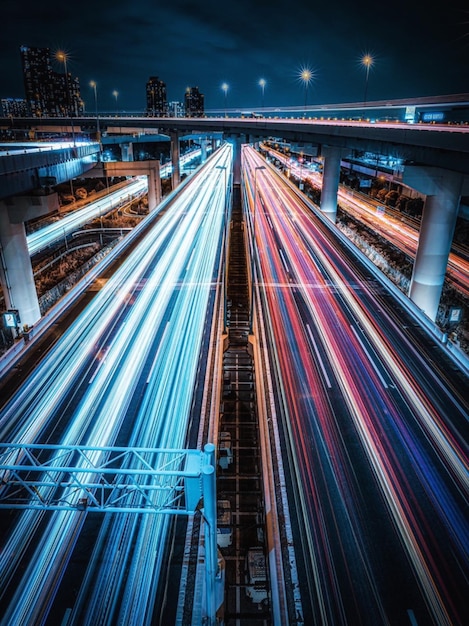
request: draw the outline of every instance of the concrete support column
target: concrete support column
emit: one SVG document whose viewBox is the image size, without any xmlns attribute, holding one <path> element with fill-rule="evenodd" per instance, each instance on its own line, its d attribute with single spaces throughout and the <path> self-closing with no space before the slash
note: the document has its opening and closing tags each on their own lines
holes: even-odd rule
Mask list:
<svg viewBox="0 0 469 626">
<path fill-rule="evenodd" d="M 403 181 L 427 196 L 423 212 L 416 255 L 409 292 L 409 297 L 432 321 L 436 319 L 457 217 L 459 210 L 459 205 L 463 182 L 463 176 L 457 173 L 437 168 L 419 166 L 405 167 Z"/>
<path fill-rule="evenodd" d="M 241 148 L 243 143 L 247 143 L 239 136 L 230 138 L 230 142 L 232 143 L 233 147 L 233 184 L 240 184 L 241 180 Z"/>
<path fill-rule="evenodd" d="M 179 141 L 179 137 L 178 133 L 171 133 L 171 151 L 172 173 L 172 188 L 173 190 L 179 185 L 180 181 L 180 158 Z"/>
<path fill-rule="evenodd" d="M 134 160 L 133 155 L 133 143 L 128 142 L 120 144 L 121 152 L 121 157 L 122 161 L 127 162 L 132 161 Z"/>
<path fill-rule="evenodd" d="M 207 157 L 207 142 L 206 138 L 203 138 L 201 141 L 201 163 L 203 163 L 206 161 Z"/>
<path fill-rule="evenodd" d="M 337 196 L 340 177 L 341 149 L 339 148 L 326 146 L 322 148 L 321 152 L 324 157 L 323 177 L 320 210 L 335 224 L 337 209 Z"/>
<path fill-rule="evenodd" d="M 12 223 L 6 205 L 1 201 L 0 206 L 0 243 L 2 250 L 2 256 L 3 270 L 0 274 L 2 282 L 2 287 L 7 307 L 18 310 L 22 325 L 33 326 L 41 317 L 40 309 L 33 276 L 30 255 L 28 249 L 24 223 Z"/>
<path fill-rule="evenodd" d="M 160 173 L 160 162 L 161 161 L 157 160 L 152 162 L 152 166 L 149 171 L 148 176 L 148 204 L 150 212 L 156 208 L 161 202 L 162 198 L 162 191 Z"/>
</svg>

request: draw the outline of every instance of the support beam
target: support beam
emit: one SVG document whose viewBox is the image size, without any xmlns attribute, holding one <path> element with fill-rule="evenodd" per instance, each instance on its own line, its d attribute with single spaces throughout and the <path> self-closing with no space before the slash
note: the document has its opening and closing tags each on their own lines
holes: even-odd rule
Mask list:
<svg viewBox="0 0 469 626">
<path fill-rule="evenodd" d="M 139 176 L 146 175 L 148 178 L 148 195 L 149 211 L 154 210 L 158 206 L 162 199 L 162 193 L 160 171 L 160 164 L 159 160 L 146 160 L 148 161 L 116 162 L 107 162 L 101 163 L 87 173 L 86 177 L 104 177 Z"/>
<path fill-rule="evenodd" d="M 200 143 L 201 149 L 201 163 L 203 163 L 206 161 L 207 157 L 207 140 L 205 137 L 201 139 L 201 145 Z"/>
<path fill-rule="evenodd" d="M 217 561 L 217 526 L 216 493 L 215 452 L 215 446 L 211 443 L 206 443 L 204 450 L 207 461 L 202 469 L 202 484 L 204 508 L 205 530 L 205 557 L 207 601 L 207 612 L 208 624 L 211 626 L 216 626 L 217 622 L 216 618 L 217 604 L 216 581 L 217 570 L 218 566 Z"/>
<path fill-rule="evenodd" d="M 159 160 L 152 162 L 156 165 L 149 167 L 148 178 L 148 203 L 150 212 L 156 208 L 161 202 L 162 198 L 162 192 L 160 172 L 160 164 Z"/>
<path fill-rule="evenodd" d="M 403 177 L 403 182 L 411 186 L 427 196 L 422 217 L 417 250 L 409 292 L 409 296 L 415 303 L 432 321 L 436 320 L 442 290 L 458 212 L 463 182 L 463 176 L 459 174 L 438 168 L 415 166 L 406 166 Z"/>
<path fill-rule="evenodd" d="M 39 305 L 27 242 L 24 223 L 20 221 L 15 222 L 10 219 L 10 214 L 3 201 L 0 205 L 0 238 L 2 270 L 0 274 L 6 307 L 10 309 L 18 309 L 21 325 L 32 327 L 41 317 Z"/>
<path fill-rule="evenodd" d="M 128 162 L 130 161 L 134 161 L 133 154 L 133 143 L 131 142 L 126 142 L 121 144 L 120 143 L 122 161 Z"/>
<path fill-rule="evenodd" d="M 340 177 L 341 149 L 335 147 L 323 146 L 321 152 L 324 159 L 323 178 L 320 209 L 334 224 L 336 220 L 337 208 L 337 196 Z"/>
<path fill-rule="evenodd" d="M 234 157 L 233 162 L 233 184 L 241 184 L 241 148 L 243 143 L 247 143 L 247 139 L 245 136 L 233 135 L 229 139 L 233 146 L 233 153 Z"/>
<path fill-rule="evenodd" d="M 176 189 L 180 182 L 180 158 L 179 139 L 179 135 L 177 132 L 173 132 L 170 134 L 171 140 L 171 151 L 172 173 L 172 190 Z"/>
</svg>

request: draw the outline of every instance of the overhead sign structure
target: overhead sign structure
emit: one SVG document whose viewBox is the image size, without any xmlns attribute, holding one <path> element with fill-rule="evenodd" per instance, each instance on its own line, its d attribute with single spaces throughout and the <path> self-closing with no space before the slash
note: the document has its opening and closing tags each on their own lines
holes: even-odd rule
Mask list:
<svg viewBox="0 0 469 626">
<path fill-rule="evenodd" d="M 80 514 L 88 510 L 105 512 L 169 514 L 192 514 L 201 510 L 205 524 L 206 606 L 208 625 L 216 626 L 222 577 L 218 577 L 216 491 L 215 446 L 211 442 L 205 445 L 204 450 L 83 446 L 65 445 L 0 443 L 0 509 L 74 510 Z"/>
</svg>

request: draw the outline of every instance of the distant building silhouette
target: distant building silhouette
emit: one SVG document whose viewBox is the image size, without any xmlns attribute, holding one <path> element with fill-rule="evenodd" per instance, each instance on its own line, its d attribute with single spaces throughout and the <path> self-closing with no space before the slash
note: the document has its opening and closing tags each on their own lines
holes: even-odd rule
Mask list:
<svg viewBox="0 0 469 626">
<path fill-rule="evenodd" d="M 81 99 L 78 78 L 73 78 L 70 73 L 58 73 L 52 69 L 52 59 L 50 49 L 24 46 L 20 46 L 20 50 L 22 62 L 26 101 L 30 115 L 34 117 L 60 117 L 79 116 L 83 111 L 83 104 Z"/>
<path fill-rule="evenodd" d="M 146 98 L 147 102 L 146 109 L 146 115 L 150 117 L 167 117 L 168 109 L 166 87 L 165 83 L 157 77 L 150 77 L 146 86 Z"/>
<path fill-rule="evenodd" d="M 185 94 L 185 103 L 186 117 L 203 117 L 204 113 L 204 95 L 200 92 L 198 87 L 187 87 Z"/>
</svg>

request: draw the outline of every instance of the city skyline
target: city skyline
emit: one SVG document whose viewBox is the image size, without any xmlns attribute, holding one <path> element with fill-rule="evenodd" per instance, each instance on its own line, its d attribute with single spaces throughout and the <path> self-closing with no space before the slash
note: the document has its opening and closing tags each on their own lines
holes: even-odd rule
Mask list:
<svg viewBox="0 0 469 626">
<path fill-rule="evenodd" d="M 0 98 L 24 98 L 20 45 L 50 48 L 52 53 L 62 50 L 67 54 L 68 71 L 79 79 L 86 109 L 94 108 L 94 94 L 89 82 L 94 81 L 97 86 L 100 110 L 114 110 L 131 111 L 145 109 L 145 86 L 149 76 L 157 75 L 167 84 L 168 101 L 183 100 L 186 87 L 197 85 L 205 97 L 206 110 L 243 107 L 301 106 L 311 104 L 439 95 L 469 92 L 467 69 L 469 61 L 468 11 L 461 0 L 452 0 L 443 12 L 424 12 L 416 2 L 397 1 L 392 7 L 394 19 L 389 19 L 389 8 L 366 1 L 360 5 L 360 11 L 341 3 L 330 6 L 305 6 L 298 2 L 286 6 L 278 1 L 249 3 L 244 0 L 220 5 L 209 0 L 202 4 L 177 0 L 169 6 L 156 7 L 145 1 L 130 5 L 120 0 L 87 8 L 87 3 L 63 5 L 55 0 L 48 0 L 38 5 L 27 1 L 23 4 L 7 3 L 6 22 L 0 46 L 3 61 L 0 73 Z M 56 71 L 64 71 L 58 60 Z"/>
</svg>

